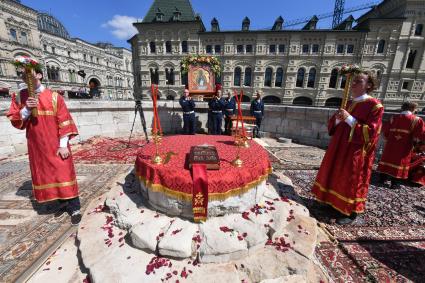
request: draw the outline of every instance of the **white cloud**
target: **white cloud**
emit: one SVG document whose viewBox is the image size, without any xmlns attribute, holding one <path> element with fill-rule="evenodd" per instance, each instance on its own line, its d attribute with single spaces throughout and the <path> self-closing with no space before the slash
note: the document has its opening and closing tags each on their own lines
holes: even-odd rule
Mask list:
<svg viewBox="0 0 425 283">
<path fill-rule="evenodd" d="M 138 19 L 134 17 L 122 15 L 114 15 L 112 19 L 102 25 L 103 28 L 106 28 L 111 29 L 111 33 L 116 37 L 119 39 L 124 40 L 131 38 L 133 35 L 137 33 L 137 32 L 136 28 L 132 25 L 133 23 L 138 21 Z M 141 21 L 140 18 L 139 21 Z"/>
</svg>

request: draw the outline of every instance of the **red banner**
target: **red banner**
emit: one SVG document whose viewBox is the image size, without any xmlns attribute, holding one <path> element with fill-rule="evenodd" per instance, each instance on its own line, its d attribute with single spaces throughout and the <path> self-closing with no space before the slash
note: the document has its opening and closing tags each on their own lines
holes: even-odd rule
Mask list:
<svg viewBox="0 0 425 283">
<path fill-rule="evenodd" d="M 206 221 L 208 212 L 208 179 L 206 165 L 204 164 L 192 164 L 193 184 L 193 191 L 192 204 L 194 217 L 194 221 L 197 222 Z"/>
</svg>

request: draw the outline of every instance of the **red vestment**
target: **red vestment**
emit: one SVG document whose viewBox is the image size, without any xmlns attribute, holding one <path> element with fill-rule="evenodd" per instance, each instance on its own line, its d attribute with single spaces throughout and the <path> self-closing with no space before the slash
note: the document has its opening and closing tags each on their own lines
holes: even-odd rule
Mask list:
<svg viewBox="0 0 425 283">
<path fill-rule="evenodd" d="M 46 89 L 38 95 L 38 117 L 31 116 L 23 122 L 20 111 L 25 105 L 14 94 L 10 109 L 7 115 L 13 126 L 19 129 L 26 129 L 26 133 L 33 189 L 33 194 L 38 202 L 44 202 L 59 199 L 65 200 L 77 197 L 79 195 L 75 171 L 72 156 L 63 160 L 57 153 L 60 138 L 68 136 L 70 139 L 78 134 L 76 127 L 62 97 L 51 90 Z M 71 150 L 69 144 L 67 149 Z"/>
<path fill-rule="evenodd" d="M 420 185 L 425 186 L 425 152 L 421 152 L 417 153 L 413 152 L 409 170 L 409 180 L 415 183 Z"/>
<path fill-rule="evenodd" d="M 424 131 L 424 123 L 422 119 L 412 114 L 398 114 L 391 117 L 390 122 L 384 125 L 383 132 L 386 139 L 386 143 L 377 171 L 381 172 L 399 179 L 407 179 L 409 172 L 409 165 L 411 161 L 413 146 L 413 142 L 420 139 Z"/>
<path fill-rule="evenodd" d="M 384 110 L 382 105 L 376 98 L 368 97 L 367 99 L 356 102 L 351 101 L 348 105 L 347 111 L 357 120 L 352 128 L 344 120 L 336 124 L 336 115 L 332 116 L 328 124 L 328 132 L 332 137 L 313 186 L 312 191 L 318 201 L 324 202 L 330 205 L 345 215 L 349 215 L 354 212 L 359 213 L 364 211 L 367 196 L 375 150 L 382 124 L 382 118 Z"/>
</svg>

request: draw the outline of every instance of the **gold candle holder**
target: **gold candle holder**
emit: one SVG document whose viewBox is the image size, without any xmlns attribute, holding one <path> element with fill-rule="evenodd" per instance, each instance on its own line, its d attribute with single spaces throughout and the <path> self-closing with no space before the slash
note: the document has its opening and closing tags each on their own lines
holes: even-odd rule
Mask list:
<svg viewBox="0 0 425 283">
<path fill-rule="evenodd" d="M 243 142 L 240 137 L 236 137 L 235 140 L 235 144 L 236 144 L 238 149 L 237 150 L 237 154 L 235 160 L 232 161 L 232 165 L 235 167 L 240 168 L 243 166 L 243 162 L 240 158 L 240 150 L 243 144 Z"/>
<path fill-rule="evenodd" d="M 152 160 L 152 163 L 157 165 L 162 164 L 163 164 L 163 160 L 159 154 L 159 146 L 161 142 L 162 138 L 158 133 L 154 133 L 153 138 L 153 139 L 155 146 L 155 154 Z"/>
<path fill-rule="evenodd" d="M 26 82 L 27 86 L 28 94 L 30 97 L 35 97 L 35 92 L 33 80 L 33 72 L 31 68 L 26 67 L 25 70 L 26 78 Z M 37 108 L 33 108 L 32 111 L 32 116 L 37 118 L 38 114 Z"/>
</svg>

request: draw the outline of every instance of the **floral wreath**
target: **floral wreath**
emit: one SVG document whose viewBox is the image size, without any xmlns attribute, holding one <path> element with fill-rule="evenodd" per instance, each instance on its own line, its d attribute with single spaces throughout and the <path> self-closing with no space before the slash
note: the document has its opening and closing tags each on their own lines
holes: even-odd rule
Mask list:
<svg viewBox="0 0 425 283">
<path fill-rule="evenodd" d="M 356 75 L 362 73 L 363 71 L 359 65 L 355 64 L 344 64 L 339 70 L 339 74 L 344 75 L 348 75 L 348 74 L 352 75 Z"/>
<path fill-rule="evenodd" d="M 183 75 L 184 74 L 188 73 L 190 64 L 191 65 L 208 65 L 210 66 L 212 71 L 218 76 L 221 72 L 221 66 L 220 62 L 218 58 L 213 56 L 192 55 L 190 55 L 186 57 L 181 61 L 182 71 Z"/>
<path fill-rule="evenodd" d="M 37 61 L 27 56 L 16 56 L 12 62 L 13 65 L 18 68 L 22 68 L 26 69 L 27 68 L 37 70 L 42 70 L 42 65 Z"/>
</svg>

